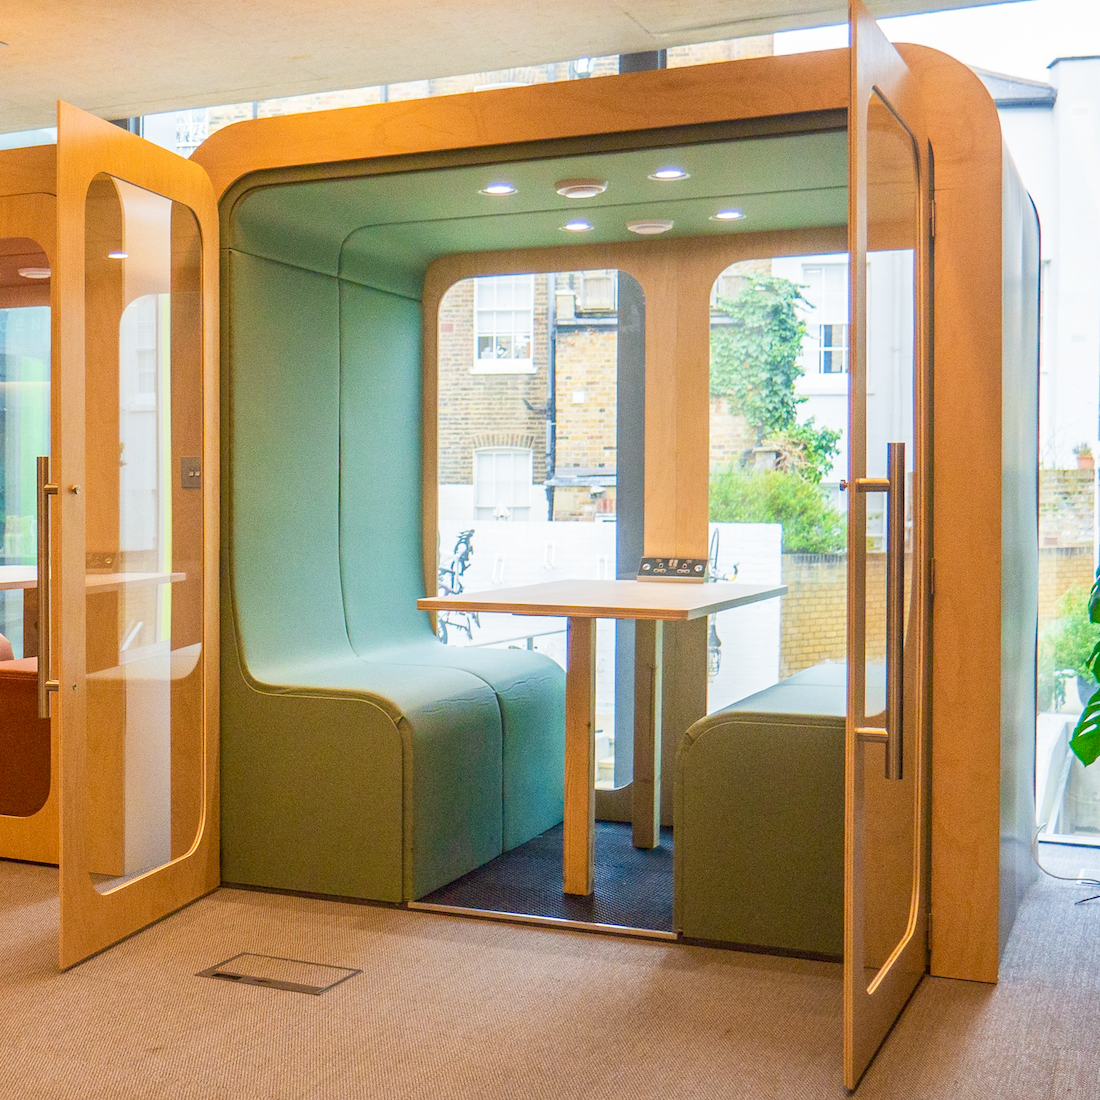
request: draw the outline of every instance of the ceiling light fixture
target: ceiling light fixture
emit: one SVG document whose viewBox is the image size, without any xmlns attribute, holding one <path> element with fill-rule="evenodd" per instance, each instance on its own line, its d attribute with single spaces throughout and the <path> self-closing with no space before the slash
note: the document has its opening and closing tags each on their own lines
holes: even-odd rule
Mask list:
<svg viewBox="0 0 1100 1100">
<path fill-rule="evenodd" d="M 594 178 L 575 178 L 559 180 L 555 184 L 555 190 L 561 196 L 573 199 L 591 198 L 606 191 L 608 187 L 608 181 Z"/>
<path fill-rule="evenodd" d="M 745 216 L 742 211 L 735 209 L 723 209 L 710 217 L 710 220 L 721 221 L 735 221 L 743 219 Z"/>
<path fill-rule="evenodd" d="M 580 219 L 571 220 L 571 221 L 560 227 L 562 230 L 572 232 L 583 232 L 592 230 L 593 226 L 590 222 Z"/>
<path fill-rule="evenodd" d="M 663 233 L 673 228 L 674 222 L 671 220 L 653 219 L 633 221 L 626 223 L 626 228 L 635 234 L 644 235 L 655 235 Z"/>
<path fill-rule="evenodd" d="M 116 259 L 124 259 L 128 258 L 128 252 L 122 249 L 114 249 L 107 253 L 107 258 Z"/>
<path fill-rule="evenodd" d="M 515 186 L 506 181 L 495 181 L 488 184 L 485 188 L 481 189 L 479 193 L 492 196 L 501 196 L 515 194 L 517 190 Z"/>
<path fill-rule="evenodd" d="M 668 166 L 659 169 L 648 176 L 649 180 L 660 181 L 674 181 L 690 178 L 690 174 L 685 170 L 681 168 L 673 166 Z"/>
<path fill-rule="evenodd" d="M 42 280 L 50 278 L 51 273 L 51 269 L 47 267 L 20 267 L 18 271 L 19 276 L 27 279 L 36 280 Z"/>
</svg>

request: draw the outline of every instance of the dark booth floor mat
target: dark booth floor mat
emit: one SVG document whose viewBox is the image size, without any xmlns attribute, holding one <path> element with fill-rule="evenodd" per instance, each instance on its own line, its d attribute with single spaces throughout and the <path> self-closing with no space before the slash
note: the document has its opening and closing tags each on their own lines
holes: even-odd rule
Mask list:
<svg viewBox="0 0 1100 1100">
<path fill-rule="evenodd" d="M 595 892 L 588 898 L 565 895 L 562 890 L 562 828 L 561 824 L 503 855 L 419 900 L 424 903 L 670 932 L 672 928 L 672 829 L 662 829 L 660 847 L 646 850 L 633 848 L 630 824 L 597 822 L 595 837 Z"/>
</svg>

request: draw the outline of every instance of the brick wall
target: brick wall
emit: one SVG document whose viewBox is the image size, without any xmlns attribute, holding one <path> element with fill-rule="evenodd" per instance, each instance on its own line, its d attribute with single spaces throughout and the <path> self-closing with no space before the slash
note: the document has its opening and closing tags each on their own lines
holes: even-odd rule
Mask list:
<svg viewBox="0 0 1100 1100">
<path fill-rule="evenodd" d="M 1039 507 L 1040 547 L 1093 546 L 1095 472 L 1091 470 L 1041 468 L 1040 472 Z"/>
<path fill-rule="evenodd" d="M 1057 605 L 1063 594 L 1074 588 L 1090 588 L 1094 575 L 1093 554 L 1092 545 L 1075 547 L 1041 547 L 1039 553 L 1039 624 L 1047 623 L 1058 615 Z"/>
<path fill-rule="evenodd" d="M 556 463 L 558 467 L 589 467 L 614 469 L 616 461 L 617 355 L 617 332 L 614 327 L 580 326 L 558 327 L 556 348 L 557 412 Z"/>
<path fill-rule="evenodd" d="M 784 678 L 798 671 L 825 662 L 843 661 L 846 657 L 847 605 L 847 555 L 782 555 L 782 581 L 789 589 L 782 602 L 780 649 L 780 677 Z M 885 660 L 885 554 L 871 552 L 867 557 L 868 594 L 867 609 L 868 656 L 873 660 Z"/>
<path fill-rule="evenodd" d="M 710 467 L 712 471 L 723 469 L 740 462 L 743 452 L 754 445 L 754 440 L 743 417 L 730 411 L 728 398 L 711 396 L 710 401 Z"/>
<path fill-rule="evenodd" d="M 545 478 L 545 407 L 547 386 L 546 276 L 535 276 L 535 323 L 532 353 L 535 372 L 527 374 L 474 374 L 475 354 L 474 315 L 474 281 L 465 279 L 451 288 L 441 302 L 439 318 L 439 481 L 443 484 L 471 484 L 473 479 L 472 458 L 474 447 L 501 446 L 524 446 L 533 449 L 534 481 L 540 484 Z"/>
</svg>

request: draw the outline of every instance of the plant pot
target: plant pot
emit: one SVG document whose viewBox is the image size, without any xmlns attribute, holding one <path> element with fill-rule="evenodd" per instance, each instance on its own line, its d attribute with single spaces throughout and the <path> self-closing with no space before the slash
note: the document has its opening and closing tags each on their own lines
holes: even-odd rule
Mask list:
<svg viewBox="0 0 1100 1100">
<path fill-rule="evenodd" d="M 1094 456 L 1090 454 L 1077 454 L 1077 465 L 1079 470 L 1092 470 L 1094 467 Z"/>
</svg>

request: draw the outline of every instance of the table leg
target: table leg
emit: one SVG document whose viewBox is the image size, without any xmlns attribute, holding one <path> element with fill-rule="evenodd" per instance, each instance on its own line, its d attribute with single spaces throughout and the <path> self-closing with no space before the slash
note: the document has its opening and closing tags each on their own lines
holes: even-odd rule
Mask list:
<svg viewBox="0 0 1100 1100">
<path fill-rule="evenodd" d="M 635 625 L 635 663 L 634 738 L 632 800 L 633 843 L 636 848 L 655 848 L 660 843 L 662 693 L 662 666 L 663 622 L 650 620 L 638 620 Z"/>
<path fill-rule="evenodd" d="M 594 843 L 595 809 L 594 787 L 595 619 L 570 617 L 568 621 L 567 648 L 565 738 L 565 768 L 563 877 L 565 894 L 588 896 L 594 892 Z"/>
</svg>

